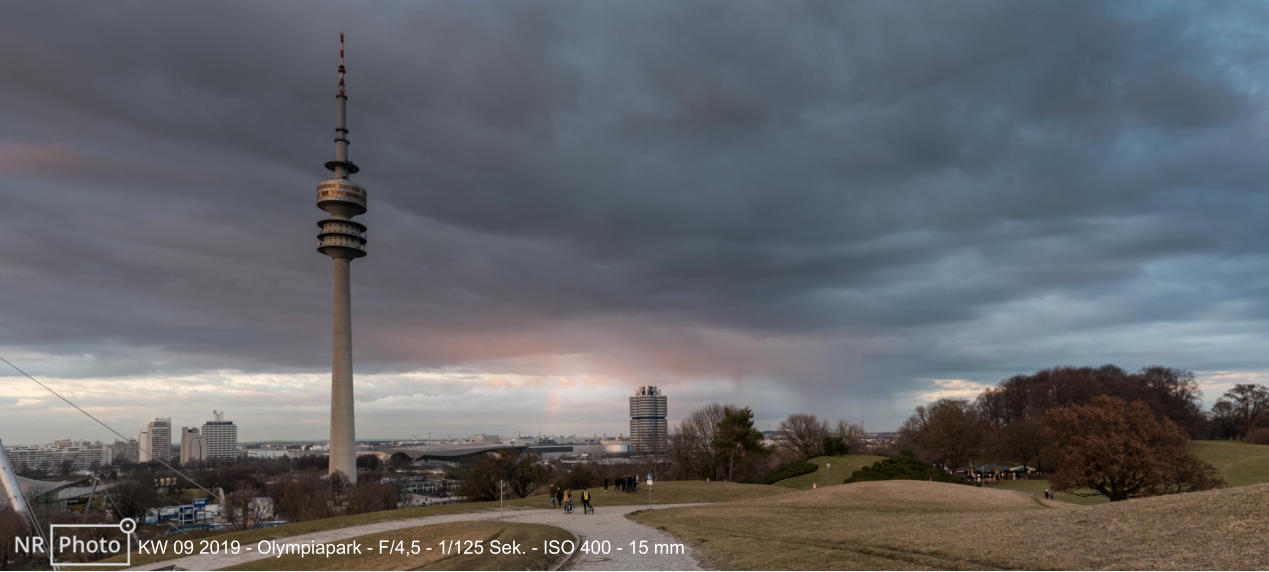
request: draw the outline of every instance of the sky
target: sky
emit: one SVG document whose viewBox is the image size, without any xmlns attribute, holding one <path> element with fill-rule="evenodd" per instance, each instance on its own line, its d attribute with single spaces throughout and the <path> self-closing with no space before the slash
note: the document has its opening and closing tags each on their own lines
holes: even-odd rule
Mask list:
<svg viewBox="0 0 1269 572">
<path fill-rule="evenodd" d="M 157 415 L 191 427 L 223 409 L 246 440 L 326 438 L 329 402 L 332 262 L 316 251 L 315 189 L 333 152 L 338 35 L 345 32 L 351 157 L 362 169 L 353 179 L 368 190 L 368 255 L 351 266 L 357 431 L 360 438 L 458 437 L 474 433 L 614 435 L 628 432 L 627 397 L 643 384 L 658 385 L 669 398 L 671 425 L 711 401 L 750 406 L 762 430 L 799 411 L 894 431 L 915 406 L 941 397 L 967 398 L 1007 377 L 1055 366 L 1168 366 L 1196 372 L 1208 405 L 1234 383 L 1269 383 L 1268 117 L 1269 5 L 1249 2 L 813 2 L 31 2 L 6 5 L 0 35 L 0 354 L 129 436 Z M 13 444 L 114 437 L 13 370 L 0 371 L 0 439 Z"/>
</svg>

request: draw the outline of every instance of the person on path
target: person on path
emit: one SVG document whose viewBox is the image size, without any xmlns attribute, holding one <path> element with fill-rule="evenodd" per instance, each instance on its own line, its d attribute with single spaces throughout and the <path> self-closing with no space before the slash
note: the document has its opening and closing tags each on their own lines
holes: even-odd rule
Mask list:
<svg viewBox="0 0 1269 572">
<path fill-rule="evenodd" d="M 557 505 L 556 498 L 556 489 L 555 485 L 551 485 L 549 490 L 550 504 L 550 509 L 555 509 Z"/>
<path fill-rule="evenodd" d="M 563 509 L 564 507 L 563 500 L 564 502 L 564 495 L 565 493 L 561 486 L 560 488 L 556 488 L 556 501 L 558 505 L 558 508 Z"/>
<path fill-rule="evenodd" d="M 571 513 L 573 509 L 572 496 L 571 488 L 564 491 L 564 503 L 566 513 Z"/>
<path fill-rule="evenodd" d="M 584 514 L 589 514 L 594 512 L 594 510 L 590 503 L 591 499 L 590 494 L 587 487 L 582 490 L 581 497 L 582 501 L 584 510 Z"/>
</svg>

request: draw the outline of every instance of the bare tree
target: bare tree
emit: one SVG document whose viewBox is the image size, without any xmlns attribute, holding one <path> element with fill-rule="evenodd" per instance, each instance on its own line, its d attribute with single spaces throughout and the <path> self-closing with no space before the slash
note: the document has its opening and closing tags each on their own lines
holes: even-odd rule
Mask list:
<svg viewBox="0 0 1269 572">
<path fill-rule="evenodd" d="M 112 504 L 117 519 L 132 518 L 140 522 L 144 522 L 147 511 L 158 505 L 158 496 L 154 484 L 145 476 L 134 476 L 128 479 L 119 481 L 110 489 Z"/>
<path fill-rule="evenodd" d="M 726 406 L 715 402 L 691 413 L 670 436 L 670 455 L 678 469 L 680 477 L 704 479 L 705 478 L 720 479 L 723 473 L 722 464 L 711 445 L 718 431 L 718 423 L 726 417 Z"/>
<path fill-rule="evenodd" d="M 791 449 L 801 457 L 809 457 L 822 454 L 825 437 L 829 435 L 828 422 L 819 420 L 815 415 L 798 413 L 791 415 L 779 424 L 781 446 Z"/>
<path fill-rule="evenodd" d="M 865 435 L 863 425 L 858 423 L 850 423 L 845 420 L 839 420 L 833 435 L 843 441 L 850 452 L 857 452 L 862 449 L 863 441 Z"/>
<path fill-rule="evenodd" d="M 345 510 L 345 514 L 354 514 L 396 509 L 400 498 L 400 488 L 393 482 L 361 480 L 357 484 L 351 487 L 348 495 L 348 503 Z"/>
<path fill-rule="evenodd" d="M 16 512 L 6 507 L 0 510 L 0 569 L 13 570 L 25 568 L 20 566 L 12 565 L 22 561 L 16 550 L 14 539 L 30 532 L 24 519 Z"/>
<path fill-rule="evenodd" d="M 303 521 L 328 517 L 333 514 L 331 487 L 320 479 L 315 473 L 303 473 L 297 478 L 284 484 L 280 512 L 292 521 Z"/>
<path fill-rule="evenodd" d="M 229 525 L 236 530 L 245 530 L 253 528 L 273 517 L 273 508 L 271 499 L 263 496 L 262 491 L 249 487 L 246 482 L 239 483 L 239 487 L 225 496 L 225 506 L 221 508 Z"/>
<path fill-rule="evenodd" d="M 901 446 L 910 450 L 923 460 L 956 468 L 963 467 L 981 452 L 987 424 L 972 406 L 965 400 L 942 399 L 929 406 L 917 406 L 916 413 L 903 424 L 900 431 Z"/>
<path fill-rule="evenodd" d="M 1269 421 L 1269 389 L 1264 386 L 1253 384 L 1237 384 L 1223 395 L 1213 407 L 1213 413 L 1222 417 L 1234 430 L 1238 438 L 1244 439 L 1259 425 Z"/>
</svg>

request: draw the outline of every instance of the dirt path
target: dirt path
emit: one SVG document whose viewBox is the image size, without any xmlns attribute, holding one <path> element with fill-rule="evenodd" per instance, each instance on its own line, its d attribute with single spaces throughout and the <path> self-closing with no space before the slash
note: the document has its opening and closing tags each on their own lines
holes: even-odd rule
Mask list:
<svg viewBox="0 0 1269 572">
<path fill-rule="evenodd" d="M 607 554 L 584 554 L 579 550 L 562 563 L 565 570 L 701 570 L 700 565 L 691 549 L 666 532 L 642 525 L 625 518 L 626 514 L 639 510 L 695 506 L 691 504 L 598 507 L 595 514 L 583 515 L 579 509 L 571 514 L 549 509 L 508 510 L 502 518 L 495 511 L 447 515 L 388 521 L 328 530 L 277 539 L 277 543 L 337 542 L 344 539 L 393 530 L 443 523 L 465 521 L 500 521 L 544 524 L 560 527 L 576 535 L 581 542 L 592 540 L 609 541 L 612 550 Z M 213 570 L 271 557 L 259 555 L 256 544 L 249 544 L 239 555 L 196 555 L 139 566 L 130 570 L 176 569 L 181 570 Z M 641 541 L 646 541 L 647 554 L 637 554 Z M 635 551 L 631 550 L 631 541 L 635 542 Z"/>
</svg>

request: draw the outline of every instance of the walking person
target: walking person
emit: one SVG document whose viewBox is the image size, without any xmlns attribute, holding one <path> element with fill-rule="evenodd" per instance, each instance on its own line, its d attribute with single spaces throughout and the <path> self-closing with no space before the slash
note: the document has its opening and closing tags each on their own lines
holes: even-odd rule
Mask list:
<svg viewBox="0 0 1269 572">
<path fill-rule="evenodd" d="M 571 489 L 566 489 L 563 494 L 564 494 L 563 498 L 565 510 L 565 512 L 571 514 L 573 510 L 572 495 Z"/>
<path fill-rule="evenodd" d="M 555 485 L 551 485 L 549 490 L 550 504 L 550 509 L 555 509 L 557 505 L 556 498 L 556 489 Z"/>
<path fill-rule="evenodd" d="M 608 491 L 609 479 L 606 475 L 604 478 L 603 484 L 604 490 L 606 493 Z"/>
<path fill-rule="evenodd" d="M 584 514 L 589 514 L 594 512 L 594 510 L 590 503 L 591 498 L 589 493 L 588 488 L 583 488 L 581 495 L 584 510 Z"/>
<path fill-rule="evenodd" d="M 558 505 L 558 508 L 563 509 L 564 507 L 564 490 L 560 487 L 556 487 L 556 501 Z"/>
</svg>

